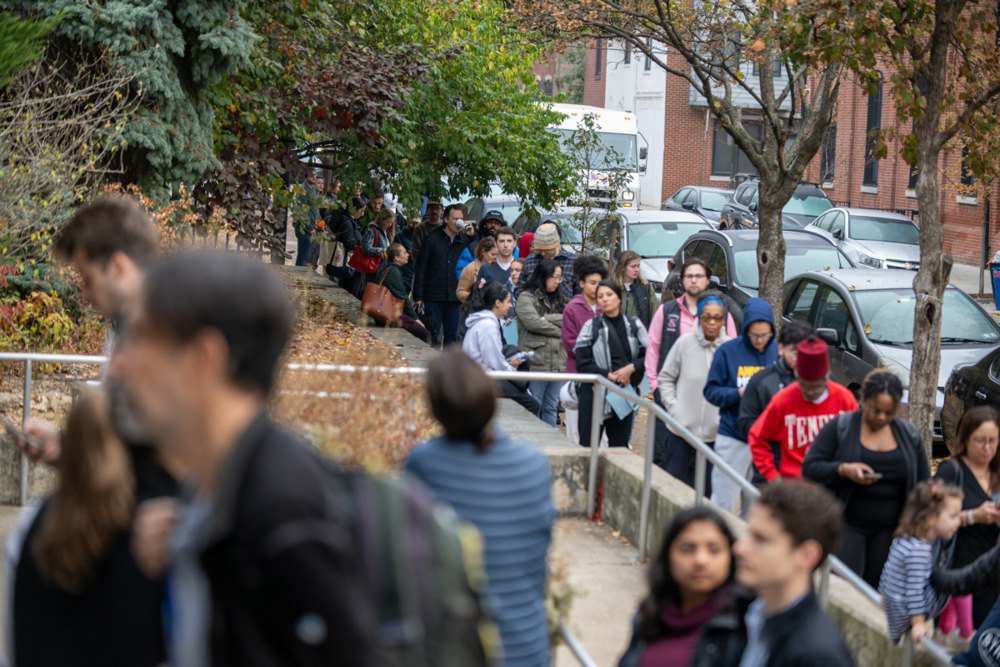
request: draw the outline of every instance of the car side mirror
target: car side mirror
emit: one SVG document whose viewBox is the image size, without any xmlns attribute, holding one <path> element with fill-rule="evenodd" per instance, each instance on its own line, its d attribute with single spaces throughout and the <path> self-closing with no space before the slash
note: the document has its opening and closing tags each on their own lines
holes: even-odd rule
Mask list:
<svg viewBox="0 0 1000 667">
<path fill-rule="evenodd" d="M 666 263 L 668 272 L 673 271 L 674 267 L 675 269 L 676 264 L 673 258 L 669 258 Z"/>
<path fill-rule="evenodd" d="M 690 201 L 686 201 L 682 204 L 682 208 L 683 208 L 687 210 L 694 210 L 694 203 Z"/>
<path fill-rule="evenodd" d="M 843 240 L 844 236 L 843 230 L 839 229 L 832 231 L 832 237 L 838 240 Z"/>
<path fill-rule="evenodd" d="M 816 335 L 830 346 L 836 347 L 840 347 L 841 343 L 839 335 L 836 330 L 829 328 L 816 328 Z"/>
<path fill-rule="evenodd" d="M 722 289 L 724 288 L 718 276 L 710 276 L 710 283 L 714 288 L 718 289 Z"/>
<path fill-rule="evenodd" d="M 648 147 L 643 146 L 639 148 L 639 159 L 642 160 L 646 160 L 648 156 Z"/>
<path fill-rule="evenodd" d="M 755 202 L 749 202 L 747 208 L 752 212 L 756 213 L 758 209 L 758 204 Z"/>
</svg>

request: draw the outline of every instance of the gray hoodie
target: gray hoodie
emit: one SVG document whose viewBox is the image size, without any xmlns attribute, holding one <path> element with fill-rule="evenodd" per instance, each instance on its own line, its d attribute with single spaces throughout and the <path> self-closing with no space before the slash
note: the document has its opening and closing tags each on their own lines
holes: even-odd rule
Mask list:
<svg viewBox="0 0 1000 667">
<path fill-rule="evenodd" d="M 665 409 L 695 435 L 706 442 L 712 442 L 716 439 L 719 423 L 719 408 L 704 399 L 703 392 L 715 352 L 721 344 L 729 340 L 723 329 L 714 341 L 707 341 L 700 326 L 696 326 L 692 332 L 681 336 L 671 349 L 658 376 L 658 386 Z"/>
<path fill-rule="evenodd" d="M 514 367 L 509 364 L 503 353 L 503 344 L 501 336 L 500 322 L 491 310 L 481 310 L 469 315 L 466 320 L 467 330 L 462 343 L 463 351 L 486 370 L 509 371 L 516 371 Z"/>
</svg>

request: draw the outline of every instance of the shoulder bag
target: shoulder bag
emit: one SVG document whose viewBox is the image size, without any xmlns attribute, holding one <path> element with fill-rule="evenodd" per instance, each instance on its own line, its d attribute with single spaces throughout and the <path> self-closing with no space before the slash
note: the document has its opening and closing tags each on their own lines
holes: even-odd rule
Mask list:
<svg viewBox="0 0 1000 667">
<path fill-rule="evenodd" d="M 391 325 L 396 323 L 402 316 L 404 309 L 404 301 L 392 295 L 391 291 L 383 285 L 389 271 L 388 267 L 378 283 L 370 282 L 366 285 L 361 304 L 362 312 L 371 317 L 378 323 Z"/>
</svg>

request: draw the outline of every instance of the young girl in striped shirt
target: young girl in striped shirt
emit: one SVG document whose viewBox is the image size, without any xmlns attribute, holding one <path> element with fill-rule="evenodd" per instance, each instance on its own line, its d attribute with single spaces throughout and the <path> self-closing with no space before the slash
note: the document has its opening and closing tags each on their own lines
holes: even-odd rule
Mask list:
<svg viewBox="0 0 1000 667">
<path fill-rule="evenodd" d="M 936 539 L 952 539 L 960 525 L 962 491 L 957 487 L 934 479 L 919 483 L 909 495 L 888 558 L 881 575 L 879 589 L 882 599 L 882 605 L 887 617 L 890 637 L 896 643 L 908 630 L 916 645 L 932 632 L 932 620 L 941 610 L 948 599 L 939 595 L 931 585 L 930 580 L 933 565 L 932 546 Z"/>
</svg>

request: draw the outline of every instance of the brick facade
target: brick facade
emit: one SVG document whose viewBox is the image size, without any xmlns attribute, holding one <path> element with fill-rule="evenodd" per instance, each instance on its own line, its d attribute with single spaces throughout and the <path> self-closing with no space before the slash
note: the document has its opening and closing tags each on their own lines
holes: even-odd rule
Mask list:
<svg viewBox="0 0 1000 667">
<path fill-rule="evenodd" d="M 855 81 L 848 79 L 841 86 L 836 115 L 836 143 L 833 180 L 826 189 L 830 198 L 839 204 L 900 211 L 919 220 L 918 206 L 914 191 L 908 191 L 909 166 L 900 156 L 898 140 L 889 145 L 887 157 L 879 162 L 877 187 L 862 192 L 867 127 L 868 95 Z M 689 185 L 729 186 L 729 177 L 712 176 L 712 161 L 714 121 L 710 116 L 706 119 L 706 108 L 690 104 L 690 84 L 679 77 L 668 76 L 666 85 L 664 131 L 663 197 L 667 198 L 682 187 Z M 941 157 L 941 190 L 940 209 L 945 235 L 945 250 L 959 262 L 974 264 L 979 263 L 983 207 L 982 202 L 959 197 L 961 147 L 952 145 Z M 594 75 L 595 50 L 591 45 L 587 51 L 587 65 L 584 96 L 587 104 L 603 106 L 606 66 L 600 79 Z M 1000 182 L 993 184 L 988 255 L 1000 250 Z M 887 85 L 882 97 L 881 128 L 892 128 L 896 121 L 891 92 Z M 819 154 L 806 171 L 804 180 L 820 182 L 820 159 Z M 667 58 L 678 58 L 677 53 L 669 53 Z"/>
<path fill-rule="evenodd" d="M 584 92 L 583 104 L 599 107 L 605 107 L 605 83 L 608 72 L 607 53 L 607 40 L 591 40 L 586 44 L 585 53 Z"/>
</svg>

